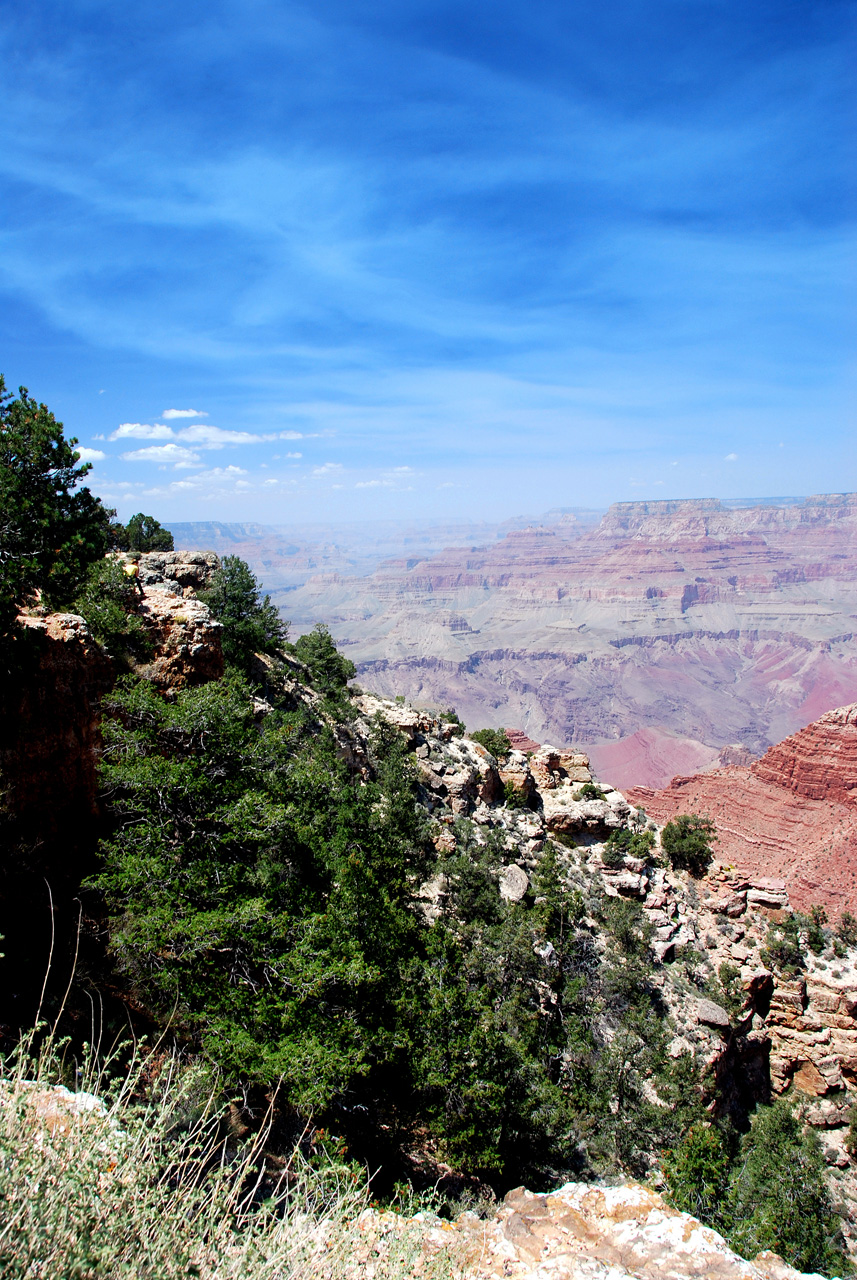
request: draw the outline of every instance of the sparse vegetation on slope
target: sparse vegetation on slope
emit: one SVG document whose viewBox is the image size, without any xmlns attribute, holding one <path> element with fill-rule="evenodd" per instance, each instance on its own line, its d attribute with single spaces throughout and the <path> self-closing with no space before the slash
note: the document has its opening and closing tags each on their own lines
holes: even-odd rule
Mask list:
<svg viewBox="0 0 857 1280">
<path fill-rule="evenodd" d="M 78 1148 L 82 1124 L 24 1144 L 33 1072 L 55 1079 L 64 1069 L 50 1055 L 35 1067 L 25 1042 L 17 1069 L 7 1062 L 0 1183 L 18 1230 L 0 1237 L 10 1276 L 111 1276 L 127 1265 L 159 1275 L 240 1275 L 251 1280 L 267 1264 L 291 1275 L 292 1248 L 316 1248 L 314 1211 L 325 1212 L 322 1183 L 298 1169 L 294 1135 L 328 1136 L 339 1156 L 378 1168 L 376 1192 L 391 1197 L 410 1181 L 421 1193 L 442 1177 L 450 1197 L 463 1188 L 486 1197 L 524 1180 L 549 1186 L 568 1176 L 665 1175 L 675 1201 L 728 1232 L 739 1249 L 777 1248 L 801 1266 L 841 1270 L 841 1254 L 818 1141 L 785 1103 L 761 1109 L 741 1139 L 729 1129 L 729 1115 L 747 1128 L 748 1098 L 724 1099 L 719 1071 L 774 988 L 774 977 L 709 960 L 727 935 L 741 957 L 747 897 L 731 890 L 708 909 L 707 955 L 692 922 L 703 898 L 715 829 L 710 819 L 686 813 L 663 829 L 659 859 L 656 835 L 613 789 L 590 781 L 586 758 L 545 748 L 530 761 L 515 755 L 502 774 L 466 738 L 454 712 L 435 720 L 402 705 L 385 709 L 348 689 L 354 670 L 322 625 L 289 646 L 284 625 L 243 561 L 232 556 L 215 575 L 206 599 L 222 622 L 226 677 L 161 687 L 127 674 L 104 700 L 101 840 L 85 852 L 96 866 L 84 887 L 86 982 L 169 1034 L 182 1058 L 182 1083 L 215 1080 L 252 1136 L 246 1159 L 220 1127 L 224 1112 L 169 1093 L 162 1109 L 156 1054 L 133 1085 L 98 1081 L 119 1128 L 95 1110 Z M 98 544 L 94 533 L 67 573 L 54 562 L 35 569 L 77 589 L 79 606 L 112 656 L 137 643 L 131 587 L 114 559 L 84 562 Z M 793 980 L 857 933 L 845 916 L 835 938 L 819 910 L 800 917 L 767 885 L 776 913 L 762 955 L 779 979 Z M 52 418 L 40 407 L 22 420 L 61 450 Z M 57 1178 L 44 1197 L 29 1195 L 49 1159 Z M 248 1194 L 250 1166 L 263 1153 L 262 1195 Z M 289 1180 L 271 1191 L 271 1170 L 287 1167 Z M 82 502 L 98 532 L 105 513 Z M 128 1135 L 140 1152 L 133 1164 L 122 1146 Z M 309 1195 L 311 1225 L 297 1226 Z M 70 1025 L 80 1049 L 79 1008 Z"/>
<path fill-rule="evenodd" d="M 451 1280 L 451 1258 L 442 1250 L 426 1256 L 418 1229 L 406 1229 L 375 1243 L 357 1222 L 370 1199 L 366 1178 L 322 1152 L 308 1160 L 297 1147 L 277 1167 L 264 1157 L 267 1127 L 243 1138 L 231 1130 L 216 1077 L 160 1055 L 155 1072 L 139 1057 L 122 1071 L 87 1052 L 72 1076 L 64 1046 L 49 1039 L 39 1052 L 32 1052 L 32 1038 L 0 1064 L 0 1201 L 4 1205 L 0 1238 L 0 1271 L 6 1280 L 112 1280 L 117 1276 L 155 1277 L 159 1280 L 296 1280 L 309 1277 L 332 1280 L 362 1272 L 382 1280 L 419 1273 L 428 1280 Z M 73 1094 L 61 1081 L 72 1078 Z"/>
</svg>

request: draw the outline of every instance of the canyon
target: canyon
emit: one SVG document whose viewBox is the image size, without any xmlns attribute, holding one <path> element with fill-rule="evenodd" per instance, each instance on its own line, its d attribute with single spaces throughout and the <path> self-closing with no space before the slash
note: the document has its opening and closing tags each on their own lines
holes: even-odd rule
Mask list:
<svg viewBox="0 0 857 1280">
<path fill-rule="evenodd" d="M 651 935 L 652 981 L 661 994 L 672 1028 L 671 1054 L 693 1053 L 708 1069 L 726 1110 L 745 1115 L 755 1102 L 789 1091 L 801 1096 L 807 1120 L 821 1136 L 828 1179 L 844 1215 L 844 1232 L 852 1250 L 857 1236 L 857 1188 L 847 1144 L 851 1100 L 857 1072 L 857 955 L 835 953 L 831 939 L 794 974 L 771 971 L 766 952 L 769 928 L 809 902 L 826 903 L 834 916 L 857 904 L 857 878 L 847 859 L 857 816 L 857 702 L 829 711 L 754 760 L 675 779 L 667 788 L 585 790 L 594 775 L 586 752 L 538 743 L 519 732 L 508 756 L 501 760 L 465 736 L 455 718 L 357 688 L 352 695 L 355 718 L 336 728 L 341 755 L 362 773 L 370 768 L 369 739 L 379 716 L 406 739 L 436 849 L 452 852 L 493 834 L 505 849 L 497 882 L 500 897 L 511 903 L 523 901 L 546 850 L 560 856 L 564 874 L 581 895 L 595 949 L 603 948 L 599 902 L 613 898 L 636 903 Z M 717 1234 L 670 1208 L 648 1187 L 570 1184 L 550 1194 L 513 1191 L 487 1222 L 465 1214 L 453 1228 L 425 1220 L 426 1235 L 459 1236 L 473 1277 L 569 1275 L 637 1276 L 715 1274 L 781 1280 L 797 1275 L 771 1254 L 748 1263 L 734 1255 Z M 17 813 L 68 856 L 69 796 L 89 815 L 97 801 L 95 767 L 99 746 L 98 703 L 116 674 L 79 617 L 33 613 L 21 620 L 41 648 L 39 676 L 18 691 L 28 734 L 5 741 L 1 768 Z M 211 554 L 177 552 L 140 556 L 138 614 L 152 637 L 152 651 L 140 671 L 169 698 L 179 689 L 217 679 L 223 669 L 218 625 L 196 595 L 218 564 Z M 608 857 L 610 833 L 704 808 L 718 825 L 717 860 L 702 878 L 669 867 L 657 852 L 661 831 L 656 830 L 654 858 Z M 440 876 L 421 885 L 422 910 L 429 922 L 440 912 L 448 886 Z M 734 1010 L 718 1004 L 717 978 L 729 964 L 739 988 Z M 372 1211 L 364 1221 L 367 1236 L 383 1232 L 385 1217 Z M 299 679 L 293 679 L 295 699 L 318 699 Z M 275 709 L 257 696 L 253 713 L 262 718 Z M 55 787 L 49 813 L 38 797 L 51 783 Z M 731 746 L 723 758 L 744 760 L 741 746 Z"/>
<path fill-rule="evenodd" d="M 436 707 L 453 705 L 471 727 L 515 726 L 536 740 L 585 748 L 598 772 L 620 786 L 662 787 L 675 775 L 717 766 L 724 746 L 752 758 L 826 711 L 857 698 L 857 494 L 827 494 L 799 500 L 768 500 L 745 506 L 712 500 L 617 503 L 597 522 L 593 512 L 554 513 L 528 527 L 491 526 L 489 541 L 425 551 L 426 530 L 413 534 L 410 549 L 366 571 L 353 542 L 335 551 L 308 552 L 309 543 L 282 543 L 278 559 L 272 534 L 244 528 L 236 552 L 246 557 L 297 634 L 324 620 L 343 651 L 357 664 L 359 681 L 366 689 Z M 379 555 L 393 536 L 373 543 Z"/>
</svg>

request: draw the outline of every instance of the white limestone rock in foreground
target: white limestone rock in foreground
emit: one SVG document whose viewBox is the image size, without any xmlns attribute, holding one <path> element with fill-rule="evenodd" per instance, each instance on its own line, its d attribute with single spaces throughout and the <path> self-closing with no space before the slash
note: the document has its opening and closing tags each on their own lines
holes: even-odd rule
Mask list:
<svg viewBox="0 0 857 1280">
<path fill-rule="evenodd" d="M 463 1280 L 603 1280 L 688 1280 L 702 1277 L 723 1280 L 808 1280 L 775 1255 L 765 1252 L 750 1263 L 733 1252 L 720 1235 L 688 1215 L 672 1209 L 655 1192 L 636 1184 L 606 1187 L 571 1182 L 555 1192 L 541 1195 L 520 1188 L 509 1193 L 494 1217 L 485 1222 L 465 1213 L 455 1224 L 444 1224 L 430 1215 L 417 1215 L 426 1231 L 426 1246 L 448 1248 L 459 1263 Z M 394 1215 L 365 1214 L 361 1224 L 367 1234 L 390 1232 Z"/>
</svg>

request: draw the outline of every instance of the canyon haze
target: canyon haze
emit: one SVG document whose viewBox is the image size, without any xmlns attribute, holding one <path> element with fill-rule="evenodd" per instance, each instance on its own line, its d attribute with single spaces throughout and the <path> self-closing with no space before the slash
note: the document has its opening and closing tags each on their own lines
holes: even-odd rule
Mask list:
<svg viewBox="0 0 857 1280">
<path fill-rule="evenodd" d="M 605 513 L 572 508 L 498 524 L 389 524 L 271 529 L 256 525 L 172 525 L 177 547 L 206 546 L 247 559 L 297 634 L 322 620 L 357 667 L 359 682 L 369 690 L 431 706 L 454 706 L 469 727 L 517 727 L 538 741 L 585 749 L 598 773 L 618 786 L 663 786 L 676 774 L 692 774 L 720 764 L 745 764 L 827 711 L 857 698 L 857 493 L 753 501 L 683 500 L 615 504 Z"/>
</svg>

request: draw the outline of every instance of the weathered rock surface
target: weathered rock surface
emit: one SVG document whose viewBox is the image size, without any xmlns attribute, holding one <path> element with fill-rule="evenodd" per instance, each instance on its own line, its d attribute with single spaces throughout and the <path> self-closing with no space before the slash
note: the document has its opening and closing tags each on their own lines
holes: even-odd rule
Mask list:
<svg viewBox="0 0 857 1280">
<path fill-rule="evenodd" d="M 849 494 L 822 496 L 794 506 L 728 510 L 716 501 L 616 504 L 596 529 L 570 539 L 563 528 L 516 530 L 494 545 L 450 549 L 429 557 L 392 561 L 368 577 L 318 576 L 281 599 L 284 608 L 299 627 L 324 619 L 358 665 L 361 683 L 381 692 L 441 706 L 454 704 L 468 724 L 517 724 L 535 739 L 584 744 L 597 772 L 622 785 L 664 785 L 674 774 L 695 772 L 715 762 L 726 741 L 756 756 L 831 707 L 857 697 L 857 641 L 853 619 L 857 597 L 857 497 Z"/>
<path fill-rule="evenodd" d="M 0 782 L 5 810 L 36 845 L 63 833 L 73 841 L 75 832 L 88 825 L 96 810 L 96 754 L 99 743 L 98 703 L 115 679 L 113 665 L 92 637 L 82 617 L 65 613 L 39 617 L 22 616 L 23 636 L 14 643 L 27 651 L 22 657 L 19 677 L 5 682 L 0 720 Z"/>
<path fill-rule="evenodd" d="M 732 766 L 686 777 L 677 777 L 664 789 L 633 788 L 626 794 L 660 824 L 681 812 L 707 813 L 715 820 L 719 833 L 718 857 L 751 877 L 782 880 L 776 889 L 758 883 L 750 897 L 761 905 L 782 906 L 787 896 L 801 911 L 816 902 L 836 916 L 845 908 L 857 912 L 857 858 L 853 855 L 857 837 L 857 703 L 834 710 L 767 751 L 763 757 L 747 767 Z"/>
<path fill-rule="evenodd" d="M 139 667 L 139 672 L 164 691 L 173 691 L 219 678 L 223 673 L 223 658 L 220 640 L 220 624 L 213 619 L 207 606 L 195 598 L 175 594 L 160 584 L 144 585 L 138 612 L 154 645 L 153 657 Z"/>
<path fill-rule="evenodd" d="M 18 619 L 22 629 L 20 678 L 5 682 L 0 730 L 0 777 L 6 813 L 24 828 L 35 845 L 61 837 L 71 845 L 96 812 L 96 774 L 101 698 L 112 688 L 118 669 L 92 635 L 83 619 L 71 613 L 46 615 L 23 615 Z M 152 655 L 140 670 L 165 692 L 219 677 L 224 670 L 218 627 L 206 606 L 194 597 L 195 588 L 204 586 L 219 561 L 210 553 L 149 553 L 139 558 L 141 591 L 138 613 L 153 645 Z"/>
<path fill-rule="evenodd" d="M 496 1213 L 485 1222 L 467 1213 L 450 1226 L 427 1214 L 408 1222 L 393 1215 L 367 1211 L 359 1222 L 365 1237 L 375 1245 L 375 1255 L 384 1255 L 384 1236 L 418 1227 L 424 1238 L 426 1251 L 447 1250 L 457 1262 L 462 1280 L 491 1280 L 508 1277 L 518 1280 L 684 1280 L 702 1277 L 720 1280 L 799 1280 L 800 1274 L 772 1253 L 762 1253 L 751 1263 L 734 1254 L 720 1235 L 688 1215 L 673 1210 L 652 1190 L 636 1184 L 610 1187 L 571 1182 L 554 1192 L 537 1195 L 521 1187 L 509 1193 Z"/>
</svg>

